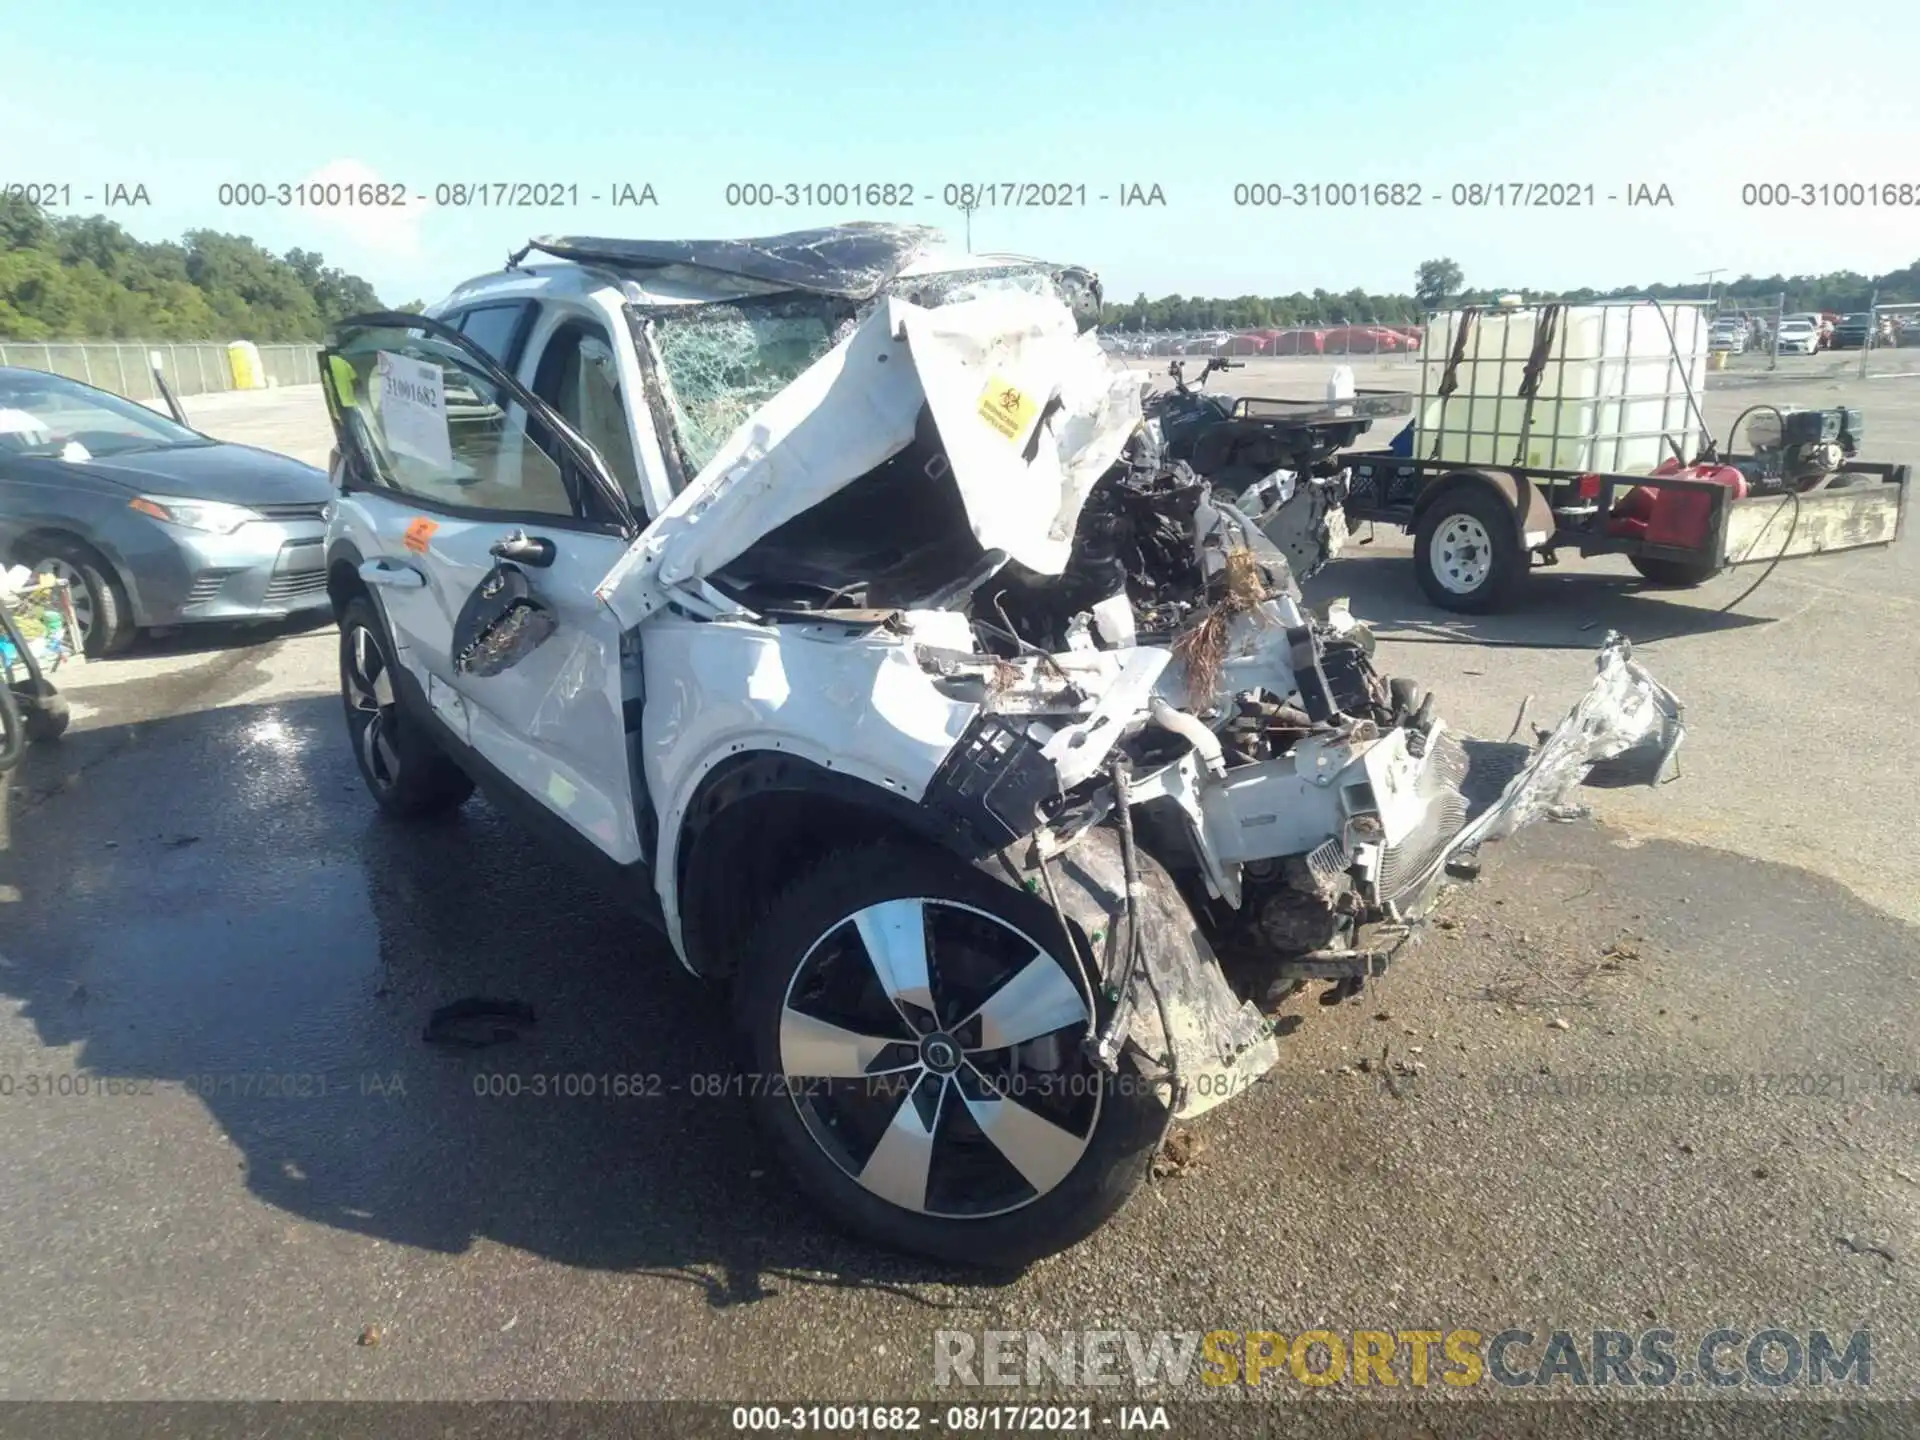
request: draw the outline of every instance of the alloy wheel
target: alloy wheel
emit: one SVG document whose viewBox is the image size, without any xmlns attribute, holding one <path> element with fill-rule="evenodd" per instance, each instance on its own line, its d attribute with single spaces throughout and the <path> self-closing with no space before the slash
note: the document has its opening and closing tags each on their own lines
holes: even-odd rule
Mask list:
<svg viewBox="0 0 1920 1440">
<path fill-rule="evenodd" d="M 788 984 L 779 1025 L 780 1078 L 812 1139 L 841 1170 L 870 1192 L 909 1211 L 942 1218 L 980 1218 L 1019 1209 L 1056 1188 L 1081 1161 L 1098 1121 L 1106 1079 L 1082 1043 L 1091 1019 L 1088 994 L 1060 960 L 1007 920 L 955 901 L 921 897 L 887 900 L 861 909 L 834 924 L 809 947 Z"/>
<path fill-rule="evenodd" d="M 390 789 L 398 782 L 401 762 L 395 741 L 397 720 L 391 671 L 379 639 L 364 625 L 356 625 L 351 630 L 342 674 L 354 742 L 369 777 L 383 789 Z"/>
<path fill-rule="evenodd" d="M 1434 533 L 1430 543 L 1431 568 L 1442 586 L 1451 593 L 1463 595 L 1472 594 L 1486 584 L 1492 570 L 1493 552 L 1492 538 L 1480 520 L 1467 513 L 1456 513 L 1446 518 Z"/>
<path fill-rule="evenodd" d="M 54 555 L 39 560 L 32 568 L 35 574 L 51 574 L 67 583 L 79 634 L 76 638 L 77 645 L 83 649 L 91 638 L 95 619 L 95 603 L 93 593 L 81 571 L 69 561 Z"/>
</svg>

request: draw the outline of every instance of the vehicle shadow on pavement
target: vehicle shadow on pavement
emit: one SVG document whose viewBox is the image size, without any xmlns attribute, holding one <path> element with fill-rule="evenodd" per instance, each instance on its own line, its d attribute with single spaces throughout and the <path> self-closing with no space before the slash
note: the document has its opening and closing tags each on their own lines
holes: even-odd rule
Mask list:
<svg viewBox="0 0 1920 1440">
<path fill-rule="evenodd" d="M 30 754 L 15 775 L 0 848 L 0 993 L 17 1001 L 43 1047 L 76 1047 L 70 1057 L 41 1053 L 14 1067 L 155 1082 L 136 1095 L 87 1103 L 156 1107 L 134 1121 L 142 1134 L 201 1136 L 201 1105 L 244 1157 L 235 1178 L 183 1173 L 176 1182 L 214 1207 L 207 1223 L 244 1222 L 250 1196 L 310 1222 L 452 1257 L 487 1239 L 574 1267 L 658 1274 L 702 1288 L 714 1307 L 750 1303 L 797 1284 L 902 1289 L 930 1282 L 997 1282 L 883 1253 L 839 1236 L 803 1202 L 756 1132 L 731 1067 L 725 991 L 688 976 L 661 938 L 476 798 L 452 818 L 419 827 L 375 813 L 349 755 L 334 697 L 212 709 L 137 726 L 85 730 Z M 436 1008 L 475 995 L 529 1005 L 537 1018 L 505 1043 L 469 1050 L 428 1043 L 422 1033 Z"/>
<path fill-rule="evenodd" d="M 331 609 L 321 608 L 274 620 L 221 622 L 182 626 L 142 633 L 125 654 L 123 658 L 138 659 L 188 655 L 260 645 L 271 641 L 334 626 Z M 97 663 L 110 665 L 122 657 L 117 656 Z"/>
<path fill-rule="evenodd" d="M 1534 572 L 1509 611 L 1485 615 L 1460 614 L 1431 605 L 1420 592 L 1410 561 L 1384 556 L 1369 563 L 1334 562 L 1304 588 L 1313 603 L 1345 595 L 1352 611 L 1381 637 L 1403 643 L 1467 644 L 1500 648 L 1593 650 L 1611 629 L 1642 645 L 1665 639 L 1743 629 L 1772 622 L 1769 617 L 1746 612 L 1747 606 L 1721 610 L 1759 577 L 1758 569 L 1742 570 L 1690 592 L 1661 591 L 1633 578 L 1589 572 L 1576 563 Z"/>
</svg>

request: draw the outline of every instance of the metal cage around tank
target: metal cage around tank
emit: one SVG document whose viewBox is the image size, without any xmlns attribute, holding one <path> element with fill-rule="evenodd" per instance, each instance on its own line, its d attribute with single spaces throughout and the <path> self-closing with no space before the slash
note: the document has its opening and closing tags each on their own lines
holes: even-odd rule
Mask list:
<svg viewBox="0 0 1920 1440">
<path fill-rule="evenodd" d="M 1683 354 L 1676 335 L 1674 317 L 1687 314 L 1695 331 L 1704 337 L 1706 302 L 1635 299 L 1585 302 L 1539 302 L 1518 306 L 1489 306 L 1439 312 L 1429 317 L 1429 341 L 1435 324 L 1444 323 L 1440 344 L 1426 347 L 1414 420 L 1413 453 L 1418 458 L 1439 458 L 1443 445 L 1451 452 L 1445 458 L 1463 465 L 1524 466 L 1543 448 L 1556 468 L 1617 473 L 1628 467 L 1627 449 L 1652 440 L 1690 460 L 1706 438 L 1698 398 L 1704 379 L 1705 349 Z M 1555 305 L 1562 311 L 1599 311 L 1596 353 L 1570 347 L 1573 327 L 1558 324 L 1546 354 L 1514 353 L 1514 325 L 1500 324 L 1498 352 L 1483 353 L 1484 319 L 1528 315 L 1536 324 Z M 1634 389 L 1636 374 L 1652 360 L 1635 357 L 1634 342 L 1655 335 L 1668 346 L 1660 389 Z M 1534 378 L 1530 393 L 1508 394 L 1473 383 L 1487 366 L 1502 380 L 1511 366 Z M 1595 365 L 1604 383 L 1593 395 L 1567 389 L 1570 368 Z M 1601 424 L 1608 412 L 1625 419 L 1644 406 L 1659 406 L 1658 425 Z M 1592 413 L 1595 422 L 1569 429 L 1565 422 L 1570 413 Z M 1605 385 L 1609 366 L 1618 366 L 1623 386 L 1610 392 Z M 1518 403 L 1522 414 L 1518 427 L 1501 423 Z M 1460 347 L 1460 331 L 1473 325 L 1472 343 Z"/>
</svg>

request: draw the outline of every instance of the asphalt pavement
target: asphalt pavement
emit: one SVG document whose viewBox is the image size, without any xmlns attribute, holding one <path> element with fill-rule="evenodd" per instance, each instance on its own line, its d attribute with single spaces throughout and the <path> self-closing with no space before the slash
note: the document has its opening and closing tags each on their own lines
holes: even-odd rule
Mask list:
<svg viewBox="0 0 1920 1440">
<path fill-rule="evenodd" d="M 1387 664 L 1435 683 L 1449 715 L 1502 736 L 1525 693 L 1544 722 L 1577 694 L 1602 629 L 1626 628 L 1691 707 L 1684 778 L 1654 794 L 1602 797 L 1601 820 L 1539 826 L 1503 847 L 1422 944 L 1356 1002 L 1328 1010 L 1304 996 L 1272 1077 L 1194 1125 L 1184 1159 L 1087 1243 L 1013 1278 L 943 1271 L 846 1241 L 801 1204 L 718 1080 L 729 1059 L 719 998 L 683 972 L 660 942 L 476 798 L 452 821 L 411 829 L 376 816 L 344 745 L 331 630 L 176 638 L 75 675 L 76 730 L 12 774 L 0 825 L 0 1397 L 952 1399 L 932 1387 L 938 1331 L 1479 1329 L 1872 1332 L 1874 1396 L 1920 1394 L 1915 1269 L 1920 1213 L 1914 762 L 1901 749 L 1914 703 L 1914 551 L 1785 566 L 1730 616 L 1718 610 L 1744 583 L 1656 599 L 1601 568 L 1543 577 L 1525 617 L 1467 624 L 1425 608 L 1385 535 L 1315 582 L 1380 622 Z M 434 1008 L 472 994 L 524 1001 L 538 1019 L 499 1047 L 451 1052 L 422 1040 Z M 621 1096 L 532 1094 L 542 1076 L 638 1077 Z"/>
</svg>

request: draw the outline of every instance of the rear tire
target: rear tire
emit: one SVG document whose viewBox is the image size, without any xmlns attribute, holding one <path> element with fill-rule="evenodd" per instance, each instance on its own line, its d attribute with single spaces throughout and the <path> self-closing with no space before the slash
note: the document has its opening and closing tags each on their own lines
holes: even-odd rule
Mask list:
<svg viewBox="0 0 1920 1440">
<path fill-rule="evenodd" d="M 433 741 L 399 703 L 391 647 L 381 618 L 371 600 L 361 595 L 348 602 L 339 620 L 341 687 L 350 740 L 363 781 L 382 810 L 401 818 L 414 819 L 443 813 L 460 806 L 474 791 L 474 782 Z"/>
<path fill-rule="evenodd" d="M 1528 553 L 1521 547 L 1515 516 L 1503 499 L 1478 485 L 1461 485 L 1438 496 L 1416 522 L 1414 559 L 1418 583 L 1430 602 L 1441 608 L 1463 613 L 1488 613 L 1504 608 L 1530 570 Z"/>
<path fill-rule="evenodd" d="M 51 572 L 69 581 L 83 649 L 88 658 L 99 658 L 121 653 L 132 643 L 137 633 L 129 596 L 108 561 L 84 542 L 66 537 L 56 537 L 30 545 L 22 560 L 37 574 Z"/>
<path fill-rule="evenodd" d="M 838 851 L 799 878 L 772 906 L 735 981 L 735 1014 L 755 1117 L 805 1193 L 834 1221 L 863 1240 L 953 1264 L 1013 1270 L 1081 1241 L 1117 1212 L 1143 1180 L 1168 1114 L 1156 1091 L 1129 1068 L 1110 1075 L 1084 1052 L 1087 981 L 1049 906 L 931 847 L 893 844 Z M 1096 995 L 1095 1024 L 1103 1023 L 1111 1007 Z"/>
<path fill-rule="evenodd" d="M 1716 568 L 1706 562 L 1690 562 L 1661 558 L 1629 556 L 1630 564 L 1651 584 L 1665 588 L 1691 588 L 1703 584 L 1717 573 Z"/>
</svg>

